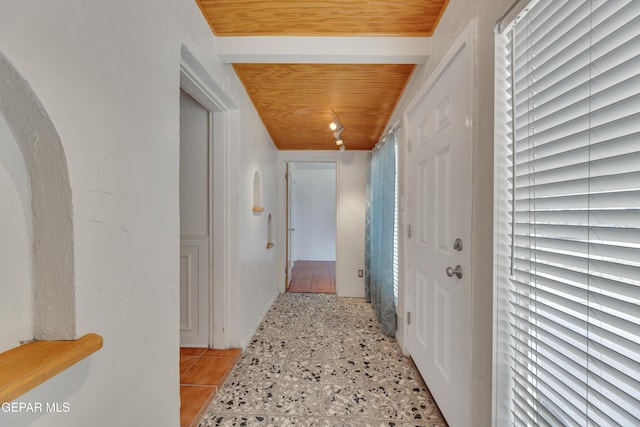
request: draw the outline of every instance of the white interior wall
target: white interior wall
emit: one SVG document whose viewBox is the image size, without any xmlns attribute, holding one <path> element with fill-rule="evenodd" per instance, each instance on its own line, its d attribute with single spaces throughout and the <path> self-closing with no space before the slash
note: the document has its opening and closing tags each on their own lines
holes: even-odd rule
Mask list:
<svg viewBox="0 0 640 427">
<path fill-rule="evenodd" d="M 336 225 L 337 242 L 336 251 L 336 289 L 338 296 L 349 297 L 364 297 L 364 278 L 358 277 L 358 270 L 364 269 L 364 235 L 367 169 L 369 151 L 334 151 L 293 150 L 278 152 L 279 163 L 279 170 L 278 203 L 284 213 L 285 199 L 284 171 L 286 162 L 315 161 L 335 161 L 337 170 L 336 177 L 337 206 Z M 285 282 L 284 267 L 287 263 L 284 245 L 279 252 L 278 265 L 283 266 L 282 270 L 278 269 L 278 285 L 281 292 L 285 291 Z M 278 219 L 278 235 L 285 242 L 286 227 L 284 215 L 280 215 Z"/>
<path fill-rule="evenodd" d="M 246 348 L 259 324 L 278 294 L 277 277 L 277 247 L 284 247 L 284 242 L 274 238 L 274 247 L 267 250 L 268 220 L 269 213 L 277 217 L 280 212 L 277 203 L 277 153 L 269 136 L 263 126 L 252 122 L 257 116 L 247 95 L 243 93 L 242 102 L 247 108 L 235 113 L 246 116 L 234 121 L 234 143 L 238 144 L 229 164 L 233 166 L 236 178 L 229 191 L 234 195 L 231 202 L 236 208 L 233 213 L 231 225 L 236 232 L 231 235 L 237 262 L 232 269 L 238 275 L 230 281 L 233 301 L 230 306 L 233 311 L 233 321 L 229 326 L 233 329 L 231 346 Z M 255 171 L 260 172 L 262 205 L 265 210 L 260 213 L 253 212 L 253 183 Z"/>
<path fill-rule="evenodd" d="M 293 248 L 295 248 L 295 260 L 336 261 L 336 164 L 332 162 L 301 162 L 294 165 L 296 172 L 293 176 L 295 193 L 293 197 L 295 205 L 292 214 L 292 219 L 295 229 L 293 233 Z"/>
<path fill-rule="evenodd" d="M 77 333 L 97 332 L 104 337 L 104 349 L 17 399 L 26 402 L 69 402 L 69 413 L 0 413 L 0 426 L 87 426 L 141 425 L 176 426 L 179 422 L 178 366 L 179 144 L 179 77 L 181 45 L 185 44 L 239 108 L 225 117 L 229 145 L 224 200 L 212 201 L 227 206 L 227 233 L 234 238 L 229 244 L 226 279 L 231 286 L 225 297 L 234 309 L 226 320 L 232 346 L 243 342 L 277 293 L 275 282 L 264 278 L 276 277 L 274 251 L 265 250 L 266 216 L 258 219 L 251 214 L 251 188 L 254 169 L 260 168 L 263 179 L 263 203 L 274 209 L 276 194 L 275 184 L 277 152 L 231 66 L 221 64 L 215 56 L 216 41 L 195 2 L 156 1 L 116 2 L 81 2 L 61 0 L 54 3 L 8 2 L 0 3 L 0 50 L 34 89 L 60 135 L 68 163 L 73 200 Z"/>
<path fill-rule="evenodd" d="M 513 2 L 512 0 L 456 0 L 450 2 L 432 38 L 432 55 L 427 64 L 417 67 L 400 100 L 389 123 L 402 120 L 408 105 L 414 98 L 456 39 L 471 20 L 475 20 L 476 35 L 475 42 L 476 53 L 475 62 L 475 92 L 469 94 L 469 102 L 475 103 L 476 116 L 472 117 L 474 142 L 473 161 L 472 264 L 473 274 L 470 297 L 472 352 L 469 358 L 472 378 L 470 391 L 471 413 L 471 426 L 491 426 L 492 329 L 493 209 L 493 171 L 494 37 L 493 30 L 499 18 Z M 406 269 L 400 284 L 400 299 L 398 313 L 398 340 L 403 343 L 406 330 L 406 313 L 407 308 Z M 401 129 L 400 142 L 401 163 L 407 163 L 407 143 L 405 129 Z M 407 183 L 408 171 L 404 168 L 403 200 L 408 200 Z M 406 232 L 400 232 L 403 253 L 407 254 Z M 405 268 L 409 258 L 405 256 Z"/>
<path fill-rule="evenodd" d="M 22 341 L 33 340 L 33 310 L 31 266 L 32 268 L 31 245 L 32 239 L 30 194 L 29 181 L 24 160 L 18 145 L 3 116 L 0 113 L 0 219 L 0 308 L 0 353 L 18 345 Z"/>
</svg>

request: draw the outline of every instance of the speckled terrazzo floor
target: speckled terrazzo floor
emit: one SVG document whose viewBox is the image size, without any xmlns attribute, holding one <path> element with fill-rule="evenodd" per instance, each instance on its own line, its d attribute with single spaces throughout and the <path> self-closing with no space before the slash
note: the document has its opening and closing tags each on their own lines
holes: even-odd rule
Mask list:
<svg viewBox="0 0 640 427">
<path fill-rule="evenodd" d="M 329 427 L 392 426 L 400 427 L 417 426 L 441 427 L 446 425 L 430 394 L 410 360 L 403 357 L 396 341 L 382 335 L 371 306 L 362 300 L 338 298 L 334 295 L 306 294 L 292 294 L 280 295 L 257 331 L 250 345 L 210 405 L 200 423 L 199 427 L 222 426 L 323 426 Z"/>
</svg>

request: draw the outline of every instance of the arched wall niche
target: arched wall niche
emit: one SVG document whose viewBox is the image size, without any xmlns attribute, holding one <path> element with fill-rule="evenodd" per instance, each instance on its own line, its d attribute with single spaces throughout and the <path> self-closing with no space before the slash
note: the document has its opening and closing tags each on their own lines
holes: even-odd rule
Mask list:
<svg viewBox="0 0 640 427">
<path fill-rule="evenodd" d="M 268 215 L 267 226 L 267 243 L 266 248 L 269 249 L 273 247 L 274 246 L 273 239 L 273 238 L 272 216 L 270 212 Z"/>
<path fill-rule="evenodd" d="M 260 174 L 257 170 L 254 174 L 253 183 L 253 212 L 262 212 L 265 210 L 262 206 L 262 189 L 261 178 Z"/>
<path fill-rule="evenodd" d="M 22 153 L 29 179 L 32 214 L 32 244 L 33 338 L 40 340 L 67 340 L 76 338 L 75 309 L 74 258 L 72 203 L 67 164 L 61 140 L 44 108 L 28 84 L 2 53 L 0 53 L 0 110 Z"/>
</svg>

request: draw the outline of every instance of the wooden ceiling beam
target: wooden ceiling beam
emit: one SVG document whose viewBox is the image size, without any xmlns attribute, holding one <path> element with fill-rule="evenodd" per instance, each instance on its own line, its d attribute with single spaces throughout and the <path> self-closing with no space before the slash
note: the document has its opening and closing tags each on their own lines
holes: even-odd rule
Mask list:
<svg viewBox="0 0 640 427">
<path fill-rule="evenodd" d="M 247 37 L 216 37 L 216 52 L 221 61 L 225 63 L 238 63 L 323 64 L 425 64 L 428 60 L 431 53 L 432 42 L 430 37 L 330 37 L 251 36 Z"/>
</svg>

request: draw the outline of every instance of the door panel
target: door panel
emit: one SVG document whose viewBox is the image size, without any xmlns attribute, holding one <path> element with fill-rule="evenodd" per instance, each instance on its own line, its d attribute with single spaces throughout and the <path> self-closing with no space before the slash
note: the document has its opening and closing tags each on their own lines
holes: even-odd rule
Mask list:
<svg viewBox="0 0 640 427">
<path fill-rule="evenodd" d="M 197 247 L 193 248 L 181 246 L 180 251 L 180 330 L 189 331 L 193 329 L 194 322 L 193 315 L 194 311 L 193 302 L 195 299 L 191 292 L 193 288 L 193 282 L 197 280 L 197 263 L 195 260 L 197 257 Z"/>
<path fill-rule="evenodd" d="M 192 347 L 208 347 L 208 322 L 209 305 L 208 288 L 203 295 L 202 279 L 208 277 L 208 238 L 182 238 L 180 250 L 180 318 L 181 346 Z"/>
<path fill-rule="evenodd" d="M 451 151 L 450 146 L 446 146 L 435 155 L 435 174 L 433 186 L 435 193 L 435 214 L 435 223 L 433 228 L 435 235 L 435 249 L 444 255 L 450 255 L 451 231 L 452 227 L 451 220 L 451 169 L 450 165 L 451 159 L 450 155 Z"/>
<path fill-rule="evenodd" d="M 436 344 L 434 347 L 434 361 L 442 376 L 447 379 L 450 379 L 451 363 L 451 356 L 449 353 L 451 346 L 450 338 L 453 331 L 451 331 L 451 324 L 446 320 L 450 318 L 449 308 L 452 306 L 451 297 L 451 293 L 448 287 L 444 284 L 436 281 L 433 287 L 434 292 L 433 299 L 435 301 L 434 308 L 433 331 L 435 336 L 434 340 Z"/>
<path fill-rule="evenodd" d="M 414 338 L 418 342 L 413 343 L 415 347 L 422 348 L 426 348 L 429 346 L 428 337 L 428 333 L 430 326 L 433 322 L 432 315 L 433 312 L 428 309 L 430 307 L 423 307 L 426 309 L 415 310 L 415 316 L 416 320 L 414 328 Z M 430 300 L 427 295 L 428 289 L 427 282 L 427 278 L 421 271 L 417 271 L 415 288 L 416 300 L 428 304 Z M 412 351 L 413 359 L 417 359 L 418 354 L 414 355 Z"/>
<path fill-rule="evenodd" d="M 471 78 L 468 54 L 466 49 L 461 49 L 424 97 L 422 103 L 409 119 L 409 131 L 416 148 L 410 156 L 410 174 L 417 200 L 412 204 L 411 220 L 417 227 L 416 238 L 411 241 L 412 263 L 409 270 L 413 285 L 410 294 L 413 301 L 416 321 L 409 329 L 409 350 L 415 362 L 447 420 L 451 426 L 469 426 L 470 343 L 469 306 L 468 299 L 470 278 L 471 202 L 471 132 L 469 128 L 470 104 L 468 97 Z M 447 275 L 446 268 L 460 265 L 464 273 L 461 278 Z M 463 239 L 463 251 L 454 250 L 455 238 Z"/>
<path fill-rule="evenodd" d="M 181 346 L 196 347 L 208 347 L 210 339 L 210 249 L 211 245 L 210 238 L 210 163 L 211 113 L 182 89 L 180 95 L 180 280 L 180 310 Z"/>
<path fill-rule="evenodd" d="M 429 228 L 427 226 L 429 219 L 428 201 L 430 197 L 429 192 L 427 165 L 427 161 L 422 161 L 417 165 L 418 173 L 417 189 L 418 199 L 417 207 L 422 214 L 417 219 L 418 229 L 417 244 L 425 248 L 426 248 L 430 239 L 428 235 Z"/>
</svg>

